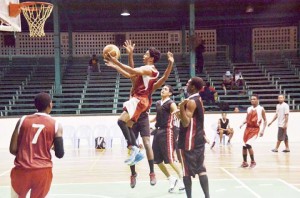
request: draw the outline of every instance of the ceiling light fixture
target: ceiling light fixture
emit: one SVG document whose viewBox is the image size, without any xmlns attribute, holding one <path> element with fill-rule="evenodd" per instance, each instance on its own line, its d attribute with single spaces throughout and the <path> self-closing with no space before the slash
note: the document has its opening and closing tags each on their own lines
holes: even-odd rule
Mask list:
<svg viewBox="0 0 300 198">
<path fill-rule="evenodd" d="M 126 10 L 124 10 L 121 14 L 121 16 L 130 16 L 130 13 Z"/>
<path fill-rule="evenodd" d="M 252 5 L 248 5 L 246 8 L 246 13 L 250 13 L 254 12 L 254 9 Z"/>
</svg>

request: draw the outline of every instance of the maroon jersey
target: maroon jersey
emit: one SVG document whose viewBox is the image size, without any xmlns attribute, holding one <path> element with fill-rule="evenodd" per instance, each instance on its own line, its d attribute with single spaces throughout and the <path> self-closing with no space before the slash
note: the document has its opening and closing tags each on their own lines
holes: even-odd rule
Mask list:
<svg viewBox="0 0 300 198">
<path fill-rule="evenodd" d="M 145 66 L 141 66 L 143 67 L 147 67 L 151 69 L 152 71 L 152 75 L 150 76 L 144 75 L 142 76 L 140 75 L 136 77 L 135 82 L 133 88 L 133 95 L 136 96 L 151 96 L 153 90 L 153 86 L 156 81 L 159 74 L 159 73 L 154 66 L 155 65 L 149 65 Z"/>
<path fill-rule="evenodd" d="M 43 113 L 35 113 L 35 114 L 22 117 L 19 126 L 18 133 L 19 133 L 17 142 L 18 148 L 17 154 L 15 160 L 15 166 L 20 168 L 29 169 L 45 168 L 52 167 L 52 164 L 50 150 L 53 144 L 56 132 L 58 128 L 56 122 L 50 115 Z"/>
<path fill-rule="evenodd" d="M 204 146 L 206 142 L 204 136 L 205 135 L 204 128 L 204 111 L 203 104 L 201 98 L 198 93 L 197 93 L 190 96 L 189 97 L 190 100 L 194 100 L 196 104 L 196 108 L 191 119 L 190 123 L 188 127 L 184 127 L 181 122 L 180 126 L 180 130 L 178 143 L 178 147 L 181 149 L 189 151 L 193 150 L 197 148 L 202 147 Z"/>
</svg>

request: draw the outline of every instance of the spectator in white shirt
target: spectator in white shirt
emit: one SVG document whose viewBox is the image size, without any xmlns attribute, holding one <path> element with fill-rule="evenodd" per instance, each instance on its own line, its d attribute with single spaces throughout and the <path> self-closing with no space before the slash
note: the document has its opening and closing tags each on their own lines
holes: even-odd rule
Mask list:
<svg viewBox="0 0 300 198">
<path fill-rule="evenodd" d="M 278 99 L 279 104 L 277 104 L 276 109 L 276 113 L 273 119 L 268 125 L 269 127 L 278 117 L 278 138 L 275 149 L 272 150 L 272 152 L 278 152 L 278 149 L 282 141 L 284 141 L 286 148 L 281 152 L 290 152 L 288 140 L 287 130 L 288 122 L 289 110 L 289 106 L 288 104 L 284 102 L 285 98 L 284 95 L 280 95 L 279 94 Z"/>
</svg>

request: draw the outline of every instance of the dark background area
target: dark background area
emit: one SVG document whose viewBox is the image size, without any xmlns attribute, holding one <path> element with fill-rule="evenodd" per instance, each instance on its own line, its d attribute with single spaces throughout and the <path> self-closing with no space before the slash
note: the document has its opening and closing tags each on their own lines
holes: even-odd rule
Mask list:
<svg viewBox="0 0 300 198">
<path fill-rule="evenodd" d="M 122 32 L 134 31 L 181 30 L 184 26 L 188 31 L 189 27 L 189 9 L 191 0 L 87 0 L 46 0 L 45 2 L 53 3 L 57 1 L 59 8 L 60 30 L 63 32 L 71 31 L 76 32 L 115 32 L 120 35 L 120 40 L 122 40 Z M 217 45 L 229 45 L 230 49 L 230 53 L 235 61 L 246 60 L 251 60 L 251 42 L 252 28 L 263 27 L 300 26 L 300 0 L 195 0 L 195 29 L 217 29 Z M 45 23 L 45 32 L 53 32 L 53 13 Z M 22 15 L 22 30 L 26 32 L 28 28 L 27 24 Z M 121 16 L 120 13 L 125 9 L 129 11 L 131 15 L 126 17 Z M 250 6 L 254 12 L 245 12 Z M 26 0 L 20 0 L 21 3 Z"/>
</svg>

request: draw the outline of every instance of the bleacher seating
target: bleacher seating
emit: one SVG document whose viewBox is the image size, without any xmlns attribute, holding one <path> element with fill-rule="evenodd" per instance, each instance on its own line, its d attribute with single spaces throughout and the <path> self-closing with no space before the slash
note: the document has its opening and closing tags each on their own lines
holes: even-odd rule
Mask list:
<svg viewBox="0 0 300 198">
<path fill-rule="evenodd" d="M 61 93 L 57 93 L 55 87 L 55 81 L 54 58 L 13 58 L 12 60 L 1 58 L 0 71 L 0 116 L 18 116 L 35 112 L 33 104 L 33 97 L 39 92 L 43 91 L 52 94 L 54 106 L 52 114 L 101 114 L 106 113 L 113 114 L 122 112 L 122 105 L 129 97 L 129 93 L 131 86 L 131 81 L 121 76 L 113 69 L 106 66 L 101 61 L 101 73 L 87 73 L 87 63 L 88 57 L 79 58 L 73 59 L 73 64 L 66 67 L 62 63 L 62 74 Z M 275 110 L 278 94 L 285 94 L 288 102 L 293 110 L 300 109 L 300 76 L 299 78 L 300 59 L 277 60 L 261 60 L 256 63 L 237 63 L 233 64 L 226 60 L 206 60 L 203 74 L 196 74 L 204 79 L 204 81 L 209 81 L 216 89 L 219 96 L 217 104 L 205 104 L 206 111 L 219 111 L 219 103 L 228 103 L 231 111 L 237 106 L 247 108 L 250 104 L 250 98 L 251 94 L 258 94 L 260 97 L 260 103 L 264 106 L 266 110 Z M 179 89 L 182 88 L 190 77 L 189 70 L 189 61 L 179 56 L 175 58 L 175 64 L 169 78 L 166 83 L 172 86 L 175 91 L 173 99 L 178 103 L 180 100 Z M 245 93 L 240 90 L 228 90 L 226 96 L 221 86 L 224 73 L 228 70 L 232 72 L 237 67 L 242 73 L 245 83 Z M 162 58 L 156 65 L 161 77 L 167 65 L 167 58 Z M 153 94 L 153 104 L 151 108 L 151 112 L 155 112 L 155 101 L 160 100 L 160 89 Z M 137 57 L 135 57 L 136 66 L 143 65 Z"/>
</svg>

